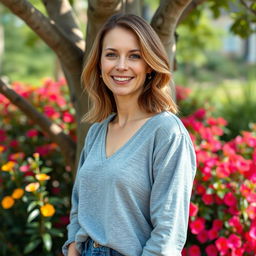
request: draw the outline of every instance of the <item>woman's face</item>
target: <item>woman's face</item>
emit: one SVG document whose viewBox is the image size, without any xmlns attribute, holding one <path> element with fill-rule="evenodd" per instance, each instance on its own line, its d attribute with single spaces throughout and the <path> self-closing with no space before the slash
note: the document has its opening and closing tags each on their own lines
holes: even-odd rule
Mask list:
<svg viewBox="0 0 256 256">
<path fill-rule="evenodd" d="M 150 73 L 150 68 L 142 57 L 140 48 L 138 40 L 135 34 L 131 31 L 120 27 L 117 27 L 107 32 L 103 40 L 103 45 L 101 59 L 101 72 L 102 78 L 107 87 L 111 90 L 115 97 L 125 96 L 132 97 L 137 97 L 141 94 L 146 77 L 146 73 Z"/>
</svg>

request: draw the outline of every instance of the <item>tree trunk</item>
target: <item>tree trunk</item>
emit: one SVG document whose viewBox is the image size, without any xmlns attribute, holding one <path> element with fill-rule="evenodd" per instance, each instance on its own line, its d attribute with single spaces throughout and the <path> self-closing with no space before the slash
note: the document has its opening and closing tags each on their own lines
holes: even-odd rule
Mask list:
<svg viewBox="0 0 256 256">
<path fill-rule="evenodd" d="M 0 75 L 2 72 L 2 65 L 3 61 L 4 49 L 4 29 L 2 25 L 0 23 Z"/>
</svg>

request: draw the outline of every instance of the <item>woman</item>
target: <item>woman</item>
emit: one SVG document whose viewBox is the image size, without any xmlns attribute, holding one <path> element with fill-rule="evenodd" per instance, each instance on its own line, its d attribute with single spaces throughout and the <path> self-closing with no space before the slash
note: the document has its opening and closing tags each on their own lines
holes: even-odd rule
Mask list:
<svg viewBox="0 0 256 256">
<path fill-rule="evenodd" d="M 87 256 L 94 255 L 102 255 L 149 256 L 154 255 L 175 256 L 180 255 L 186 239 L 190 196 L 196 167 L 194 150 L 188 134 L 181 122 L 175 115 L 177 108 L 170 95 L 169 84 L 171 78 L 168 59 L 159 38 L 150 26 L 141 18 L 131 14 L 118 14 L 111 17 L 98 34 L 82 74 L 83 83 L 92 101 L 92 108 L 85 117 L 86 120 L 94 123 L 89 130 L 80 159 L 77 175 L 72 194 L 72 205 L 70 223 L 68 227 L 68 239 L 63 247 L 63 253 L 70 256 L 79 255 Z"/>
</svg>

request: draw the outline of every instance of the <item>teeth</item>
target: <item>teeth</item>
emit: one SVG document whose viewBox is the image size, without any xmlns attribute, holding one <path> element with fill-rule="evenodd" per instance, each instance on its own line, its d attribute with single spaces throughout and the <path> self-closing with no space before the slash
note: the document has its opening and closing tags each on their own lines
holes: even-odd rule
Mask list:
<svg viewBox="0 0 256 256">
<path fill-rule="evenodd" d="M 114 80 L 121 81 L 127 81 L 131 79 L 132 78 L 124 78 L 118 77 L 114 77 L 113 76 Z"/>
</svg>

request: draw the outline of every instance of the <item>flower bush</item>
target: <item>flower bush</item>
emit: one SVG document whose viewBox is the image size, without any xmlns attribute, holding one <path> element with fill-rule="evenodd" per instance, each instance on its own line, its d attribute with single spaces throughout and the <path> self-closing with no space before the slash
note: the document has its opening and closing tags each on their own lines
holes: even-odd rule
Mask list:
<svg viewBox="0 0 256 256">
<path fill-rule="evenodd" d="M 0 173 L 0 217 L 2 221 L 0 236 L 0 255 L 61 255 L 60 250 L 64 240 L 64 234 L 66 226 L 68 222 L 69 208 L 69 201 L 72 185 L 72 179 L 69 166 L 64 166 L 64 160 L 56 144 L 51 142 L 48 136 L 41 130 L 3 96 L 0 94 Z M 46 79 L 43 83 L 42 87 L 35 87 L 29 86 L 19 83 L 12 83 L 13 89 L 29 101 L 41 112 L 42 112 L 59 125 L 75 140 L 74 110 L 68 100 L 67 96 L 67 88 L 64 80 L 55 82 L 50 79 Z"/>
<path fill-rule="evenodd" d="M 186 247 L 183 251 L 183 256 L 198 256 L 202 255 L 213 256 L 221 255 L 229 256 L 256 255 L 256 125 L 251 125 L 251 131 L 244 131 L 234 139 L 228 142 L 224 142 L 219 138 L 224 134 L 224 129 L 227 123 L 223 118 L 214 118 L 210 116 L 210 113 L 203 109 L 198 109 L 195 113 L 183 118 L 183 122 L 190 132 L 191 137 L 195 146 L 198 167 L 192 195 L 192 201 L 190 205 L 190 214 L 188 238 Z"/>
<path fill-rule="evenodd" d="M 194 144 L 197 156 L 198 168 L 192 195 L 187 243 L 183 252 L 183 256 L 239 256 L 256 255 L 256 126 L 251 125 L 251 131 L 244 131 L 233 140 L 224 143 L 222 139 L 227 123 L 223 118 L 212 117 L 212 109 L 199 108 L 198 102 L 189 98 L 190 90 L 178 85 L 177 90 L 177 97 L 183 117 L 182 121 L 188 129 Z M 42 256 L 61 255 L 60 249 L 65 239 L 64 233 L 68 220 L 72 182 L 70 167 L 66 166 L 58 148 L 41 130 L 4 97 L 0 95 L 0 207 L 1 228 L 0 237 L 0 255 L 35 255 Z M 68 99 L 67 87 L 64 80 L 55 82 L 48 79 L 43 82 L 42 87 L 33 87 L 16 83 L 12 85 L 14 90 L 30 101 L 39 110 L 56 122 L 76 141 L 74 111 Z"/>
</svg>

